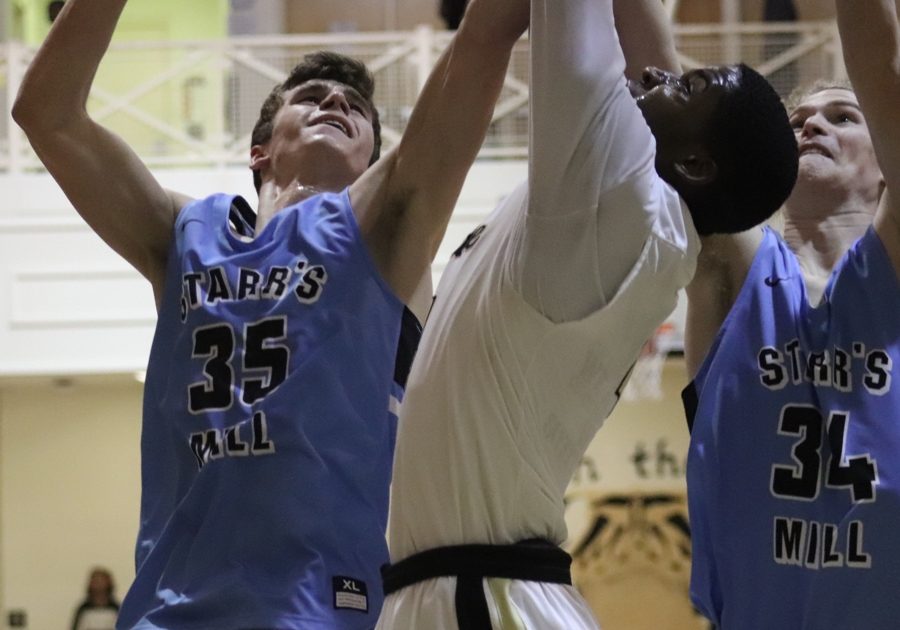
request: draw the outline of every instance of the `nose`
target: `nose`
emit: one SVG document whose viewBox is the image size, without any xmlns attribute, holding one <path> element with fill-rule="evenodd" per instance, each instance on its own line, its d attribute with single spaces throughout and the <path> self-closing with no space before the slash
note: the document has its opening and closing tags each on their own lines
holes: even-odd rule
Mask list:
<svg viewBox="0 0 900 630">
<path fill-rule="evenodd" d="M 332 89 L 320 103 L 320 109 L 324 110 L 328 110 L 336 108 L 342 111 L 345 115 L 349 115 L 351 111 L 351 108 L 346 96 L 341 88 L 336 86 Z"/>
<path fill-rule="evenodd" d="M 807 117 L 803 122 L 800 132 L 801 138 L 807 138 L 826 134 L 823 124 L 825 118 L 818 112 Z"/>
<path fill-rule="evenodd" d="M 641 82 L 646 89 L 651 89 L 660 85 L 675 84 L 679 81 L 673 74 L 650 65 L 643 70 Z"/>
</svg>

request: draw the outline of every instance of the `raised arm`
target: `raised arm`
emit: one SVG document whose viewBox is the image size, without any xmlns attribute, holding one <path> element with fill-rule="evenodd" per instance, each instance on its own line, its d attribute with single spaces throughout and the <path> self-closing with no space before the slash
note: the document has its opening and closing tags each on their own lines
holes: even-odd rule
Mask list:
<svg viewBox="0 0 900 630">
<path fill-rule="evenodd" d="M 661 0 L 613 0 L 616 27 L 626 62 L 626 78 L 634 80 L 639 79 L 644 69 L 650 65 L 679 75 L 682 71 L 668 15 Z"/>
<path fill-rule="evenodd" d="M 874 225 L 892 260 L 896 270 L 900 275 L 900 208 L 894 199 L 900 199 L 900 31 L 895 0 L 836 0 L 837 18 L 846 67 L 869 128 L 874 148 L 887 188 L 881 200 Z"/>
<path fill-rule="evenodd" d="M 671 36 L 656 10 L 656 0 L 532 0 L 531 23 L 531 91 L 528 219 L 523 226 L 515 264 L 511 265 L 512 280 L 528 303 L 552 321 L 570 321 L 587 316 L 609 302 L 638 259 L 663 206 L 652 201 L 663 190 L 654 170 L 654 139 L 625 83 L 626 62 L 620 40 L 635 57 L 634 63 L 672 63 Z M 648 32 L 647 21 L 652 20 L 660 42 L 638 43 Z"/>
<path fill-rule="evenodd" d="M 12 112 L 14 119 L 24 130 L 37 154 L 78 212 L 100 237 L 150 281 L 159 300 L 174 217 L 187 198 L 164 190 L 132 150 L 118 137 L 92 120 L 86 112 L 87 98 L 99 64 L 108 46 L 118 19 L 125 5 L 125 0 L 68 0 L 26 73 Z"/>
<path fill-rule="evenodd" d="M 531 57 L 530 215 L 553 215 L 596 207 L 601 194 L 638 168 L 644 168 L 653 161 L 652 138 L 624 84 L 625 61 L 616 32 L 611 0 L 532 0 Z"/>
<path fill-rule="evenodd" d="M 420 94 L 399 146 L 366 172 L 350 189 L 350 196 L 365 239 L 382 273 L 401 299 L 408 301 L 424 271 L 435 255 L 464 181 L 482 143 L 503 84 L 512 48 L 525 30 L 528 22 L 528 0 L 472 0 L 452 42 L 442 55 Z"/>
</svg>

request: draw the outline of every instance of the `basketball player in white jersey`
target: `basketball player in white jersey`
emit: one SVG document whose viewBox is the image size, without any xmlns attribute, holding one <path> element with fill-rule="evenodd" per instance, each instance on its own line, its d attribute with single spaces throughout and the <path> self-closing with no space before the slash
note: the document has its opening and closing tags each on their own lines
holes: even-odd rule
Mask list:
<svg viewBox="0 0 900 630">
<path fill-rule="evenodd" d="M 585 602 L 570 585 L 569 556 L 557 547 L 566 538 L 562 495 L 583 451 L 618 399 L 618 393 L 645 340 L 674 307 L 677 292 L 693 275 L 699 233 L 746 229 L 775 211 L 790 191 L 796 171 L 796 146 L 784 111 L 771 86 L 745 66 L 700 69 L 680 76 L 649 68 L 630 94 L 624 77 L 625 59 L 615 31 L 612 0 L 531 0 L 531 133 L 529 176 L 457 250 L 443 275 L 408 385 L 395 458 L 389 535 L 393 565 L 385 571 L 386 602 L 378 625 L 381 630 L 522 628 L 572 630 L 597 627 Z M 647 28 L 669 34 L 659 0 L 621 0 L 615 17 L 629 51 L 636 49 Z M 755 161 L 752 182 L 744 175 L 747 157 Z M 755 191 L 755 204 L 741 205 L 747 189 Z M 754 114 L 742 125 L 732 122 Z"/>
</svg>

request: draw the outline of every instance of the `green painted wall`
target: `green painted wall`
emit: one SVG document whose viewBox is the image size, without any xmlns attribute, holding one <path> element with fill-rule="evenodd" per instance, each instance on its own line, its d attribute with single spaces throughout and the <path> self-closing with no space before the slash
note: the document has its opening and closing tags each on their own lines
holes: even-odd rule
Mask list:
<svg viewBox="0 0 900 630">
<path fill-rule="evenodd" d="M 128 41 L 148 39 L 210 39 L 224 37 L 227 33 L 229 5 L 228 0 L 131 0 L 126 6 L 116 32 L 115 41 Z M 36 44 L 42 41 L 51 26 L 46 14 L 49 0 L 11 0 L 14 26 L 11 31 L 28 44 Z"/>
<path fill-rule="evenodd" d="M 183 46 L 161 46 L 157 44 L 175 41 L 220 40 L 227 36 L 229 0 L 131 0 L 126 6 L 113 39 L 113 44 L 98 70 L 87 108 L 97 120 L 120 135 L 145 159 L 164 161 L 170 153 L 184 154 L 183 146 L 219 137 L 225 132 L 225 87 L 230 63 L 218 50 L 211 53 Z M 19 34 L 26 43 L 38 45 L 49 31 L 50 24 L 47 15 L 48 0 L 13 0 L 13 34 Z M 112 104 L 113 100 L 126 96 L 125 103 Z"/>
</svg>

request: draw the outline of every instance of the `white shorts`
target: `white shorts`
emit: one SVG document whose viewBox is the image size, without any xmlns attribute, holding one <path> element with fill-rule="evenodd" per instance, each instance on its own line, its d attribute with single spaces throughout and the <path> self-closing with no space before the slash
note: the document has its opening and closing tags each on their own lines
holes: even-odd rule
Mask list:
<svg viewBox="0 0 900 630">
<path fill-rule="evenodd" d="M 483 578 L 481 582 L 490 618 L 491 630 L 600 630 L 585 599 L 571 585 L 499 578 Z M 457 577 L 438 577 L 413 584 L 387 596 L 375 630 L 489 630 L 481 627 L 471 627 L 459 624 L 456 603 Z"/>
</svg>

